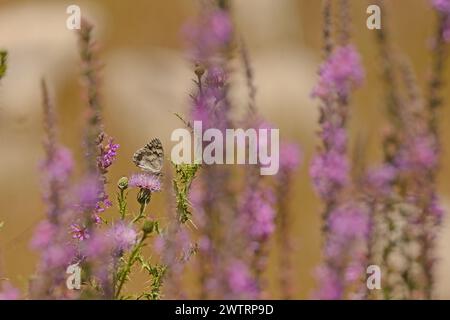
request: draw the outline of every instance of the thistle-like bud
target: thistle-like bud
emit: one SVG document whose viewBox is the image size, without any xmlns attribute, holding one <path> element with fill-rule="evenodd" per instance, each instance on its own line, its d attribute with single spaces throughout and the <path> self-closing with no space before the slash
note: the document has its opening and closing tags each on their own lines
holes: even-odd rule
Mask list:
<svg viewBox="0 0 450 320">
<path fill-rule="evenodd" d="M 195 69 L 194 71 L 197 76 L 197 77 L 201 78 L 204 74 L 205 73 L 205 69 L 201 64 L 197 64 L 195 65 Z"/>
<path fill-rule="evenodd" d="M 155 222 L 152 220 L 148 220 L 143 223 L 142 231 L 145 233 L 143 234 L 148 234 L 152 233 L 155 229 Z"/>
<path fill-rule="evenodd" d="M 126 190 L 128 187 L 128 179 L 127 177 L 123 177 L 118 180 L 118 184 L 117 184 L 119 189 L 122 190 Z"/>
<path fill-rule="evenodd" d="M 150 202 L 151 196 L 151 191 L 147 189 L 141 188 L 137 196 L 137 201 L 142 205 L 146 205 Z"/>
</svg>

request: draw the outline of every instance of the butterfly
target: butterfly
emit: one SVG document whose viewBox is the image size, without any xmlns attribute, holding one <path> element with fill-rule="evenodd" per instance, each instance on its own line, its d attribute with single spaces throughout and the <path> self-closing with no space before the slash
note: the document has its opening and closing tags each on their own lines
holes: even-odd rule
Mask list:
<svg viewBox="0 0 450 320">
<path fill-rule="evenodd" d="M 161 171 L 163 166 L 164 156 L 164 152 L 161 141 L 157 138 L 154 138 L 146 145 L 142 148 L 138 149 L 133 156 L 133 161 L 137 167 L 141 168 L 143 171 L 157 175 L 161 175 Z"/>
</svg>

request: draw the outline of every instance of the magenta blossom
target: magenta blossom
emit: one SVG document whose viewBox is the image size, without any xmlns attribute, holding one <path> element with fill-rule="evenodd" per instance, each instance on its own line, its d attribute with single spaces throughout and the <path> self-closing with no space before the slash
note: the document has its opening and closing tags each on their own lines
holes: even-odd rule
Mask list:
<svg viewBox="0 0 450 320">
<path fill-rule="evenodd" d="M 31 244 L 32 248 L 40 250 L 44 249 L 50 245 L 57 231 L 57 227 L 52 223 L 46 220 L 44 220 L 37 226 L 32 239 Z"/>
<path fill-rule="evenodd" d="M 119 147 L 119 144 L 114 144 L 114 142 L 113 138 L 109 138 L 108 144 L 100 146 L 100 154 L 97 160 L 99 168 L 104 171 L 109 167 L 111 166 L 115 159 L 117 155 L 117 151 Z"/>
<path fill-rule="evenodd" d="M 255 240 L 267 239 L 274 231 L 275 227 L 275 217 L 276 213 L 274 207 L 274 196 L 271 190 L 266 188 L 259 188 L 254 190 L 249 190 L 244 200 L 242 207 L 242 213 L 245 214 L 250 234 Z"/>
<path fill-rule="evenodd" d="M 135 230 L 130 226 L 123 223 L 117 223 L 110 232 L 110 236 L 112 237 L 114 244 L 115 248 L 120 251 L 124 251 L 129 249 L 136 243 L 137 239 L 137 234 Z"/>
<path fill-rule="evenodd" d="M 370 227 L 368 211 L 362 206 L 357 204 L 347 204 L 330 212 L 329 223 L 329 227 L 334 237 L 347 239 L 352 238 L 359 238 L 363 239 L 368 236 Z"/>
<path fill-rule="evenodd" d="M 323 63 L 319 72 L 319 82 L 313 90 L 313 96 L 323 99 L 329 98 L 331 92 L 336 92 L 342 96 L 347 96 L 351 90 L 360 86 L 364 79 L 364 72 L 361 64 L 361 60 L 358 51 L 351 45 L 341 47 L 337 47 L 331 55 L 328 60 Z"/>
<path fill-rule="evenodd" d="M 17 300 L 20 298 L 20 294 L 19 290 L 14 287 L 8 283 L 5 283 L 3 286 L 1 291 L 0 292 L 0 300 Z"/>
<path fill-rule="evenodd" d="M 398 173 L 395 167 L 391 165 L 382 165 L 382 166 L 372 169 L 368 173 L 366 179 L 367 186 L 375 193 L 381 195 L 385 195 L 391 192 L 391 186 L 396 178 Z"/>
<path fill-rule="evenodd" d="M 332 151 L 332 152 L 316 155 L 311 164 L 310 169 L 310 176 L 312 177 L 314 186 L 316 191 L 322 198 L 327 199 L 334 196 L 334 191 L 338 188 L 343 186 L 349 181 L 349 173 L 350 167 L 347 159 L 345 155 Z"/>
<path fill-rule="evenodd" d="M 329 148 L 341 153 L 345 152 L 347 144 L 347 134 L 345 128 L 335 126 L 332 122 L 325 122 L 322 126 L 322 130 L 320 134 L 326 148 Z"/>
<path fill-rule="evenodd" d="M 249 298 L 253 298 L 257 296 L 257 287 L 255 282 L 251 275 L 250 271 L 245 263 L 239 261 L 235 261 L 229 266 L 227 275 L 228 281 L 228 285 L 230 289 L 234 296 L 237 296 Z"/>
<path fill-rule="evenodd" d="M 90 238 L 90 235 L 86 227 L 84 227 L 74 223 L 70 227 L 73 240 L 74 239 L 76 239 L 82 241 Z"/>
<path fill-rule="evenodd" d="M 129 182 L 129 186 L 148 190 L 151 192 L 157 192 L 161 191 L 161 184 L 160 180 L 156 175 L 145 173 L 140 173 L 138 174 L 134 174 L 130 177 Z"/>
<path fill-rule="evenodd" d="M 75 255 L 75 248 L 69 243 L 58 243 L 56 244 L 52 244 L 47 247 L 42 253 L 42 260 L 45 267 L 49 269 L 65 267 L 71 263 L 73 258 Z"/>
<path fill-rule="evenodd" d="M 404 146 L 400 152 L 398 157 L 396 161 L 400 169 L 407 170 L 428 170 L 433 168 L 437 165 L 438 161 L 438 153 L 437 146 L 433 137 L 431 136 L 418 136 L 412 140 L 410 144 Z"/>
<path fill-rule="evenodd" d="M 450 15 L 450 0 L 431 0 L 432 4 L 436 10 L 440 11 L 441 13 L 448 14 Z"/>
<path fill-rule="evenodd" d="M 67 148 L 63 147 L 57 147 L 52 155 L 52 159 L 50 159 L 50 162 L 44 163 L 43 166 L 46 171 L 47 179 L 54 181 L 58 181 L 58 182 L 62 183 L 66 182 L 70 175 L 72 171 L 74 164 L 71 152 Z"/>
<path fill-rule="evenodd" d="M 317 299 L 326 300 L 337 300 L 341 298 L 344 290 L 342 283 L 339 278 L 339 276 L 335 270 L 326 266 L 322 266 L 316 271 L 316 275 L 320 280 L 320 289 L 315 295 Z"/>
<path fill-rule="evenodd" d="M 298 146 L 296 144 L 288 143 L 287 144 L 286 142 L 281 144 L 280 151 L 280 169 L 284 171 L 291 172 L 295 170 L 299 165 L 301 161 L 301 153 Z"/>
<path fill-rule="evenodd" d="M 185 37 L 191 49 L 191 58 L 196 61 L 200 61 L 205 62 L 222 50 L 227 43 L 231 40 L 233 30 L 231 21 L 228 13 L 222 10 L 215 10 L 211 11 L 205 10 L 201 16 L 198 22 L 186 25 L 183 31 Z"/>
</svg>

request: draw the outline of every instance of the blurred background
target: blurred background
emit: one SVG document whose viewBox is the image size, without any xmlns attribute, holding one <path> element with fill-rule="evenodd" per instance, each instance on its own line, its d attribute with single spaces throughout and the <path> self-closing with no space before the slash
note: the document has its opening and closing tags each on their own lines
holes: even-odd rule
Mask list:
<svg viewBox="0 0 450 320">
<path fill-rule="evenodd" d="M 40 85 L 40 78 L 46 76 L 57 103 L 61 140 L 74 151 L 77 160 L 82 158 L 81 141 L 84 105 L 80 94 L 79 63 L 75 32 L 66 29 L 66 8 L 73 4 L 79 5 L 83 14 L 95 24 L 95 34 L 100 46 L 100 56 L 104 63 L 102 93 L 106 130 L 121 146 L 117 163 L 110 169 L 111 192 L 118 178 L 136 171 L 130 159 L 134 151 L 153 137 L 159 137 L 165 146 L 170 146 L 170 133 L 181 124 L 172 113 L 187 111 L 189 90 L 192 86 L 192 67 L 185 58 L 180 29 L 186 21 L 197 14 L 199 0 L 146 1 L 92 0 L 88 1 L 42 0 L 0 0 L 0 47 L 9 50 L 9 70 L 0 87 L 0 220 L 6 224 L 0 231 L 0 276 L 7 278 L 22 289 L 26 288 L 28 279 L 35 269 L 36 255 L 28 246 L 36 223 L 43 218 L 45 210 L 40 197 L 40 181 L 38 162 L 43 158 Z M 307 299 L 315 285 L 313 273 L 320 260 L 320 204 L 312 189 L 308 174 L 308 166 L 316 145 L 317 103 L 310 99 L 310 91 L 316 80 L 316 73 L 321 57 L 321 1 L 313 0 L 231 0 L 233 17 L 239 35 L 245 39 L 254 69 L 256 85 L 258 89 L 257 104 L 262 114 L 280 130 L 281 138 L 297 142 L 303 150 L 304 162 L 297 175 L 290 208 L 295 220 L 292 227 L 295 241 L 296 298 Z M 375 34 L 366 28 L 366 9 L 371 1 L 351 0 L 354 40 L 361 51 L 366 72 L 366 82 L 353 99 L 350 129 L 353 140 L 363 139 L 367 163 L 375 163 L 381 159 L 380 132 L 386 124 Z M 389 24 L 395 46 L 410 58 L 422 86 L 427 82 L 430 59 L 429 41 L 433 32 L 434 17 L 427 0 L 388 0 L 389 21 L 381 21 Z M 450 225 L 446 219 L 439 241 L 436 290 L 439 297 L 450 298 Z M 441 119 L 444 148 L 443 168 L 439 177 L 439 190 L 444 202 L 450 199 L 450 121 L 450 94 L 448 89 L 446 104 Z M 235 60 L 232 97 L 237 113 L 245 109 L 246 94 L 241 66 Z M 150 212 L 164 214 L 164 195 L 156 195 Z M 276 257 L 273 253 L 267 275 L 270 280 L 277 271 Z M 276 298 L 279 290 L 275 281 L 269 280 L 272 296 Z M 138 275 L 130 286 L 140 286 Z M 449 81 L 450 67 L 445 73 Z"/>
</svg>

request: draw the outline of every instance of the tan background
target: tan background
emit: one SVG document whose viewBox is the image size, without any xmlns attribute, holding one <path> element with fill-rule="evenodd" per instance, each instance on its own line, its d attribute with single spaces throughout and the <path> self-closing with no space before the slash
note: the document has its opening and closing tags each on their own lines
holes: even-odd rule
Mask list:
<svg viewBox="0 0 450 320">
<path fill-rule="evenodd" d="M 130 159 L 134 150 L 156 135 L 168 145 L 171 130 L 180 125 L 171 112 L 186 110 L 192 74 L 184 58 L 179 30 L 185 20 L 196 12 L 197 1 L 189 0 L 158 1 L 154 0 L 95 0 L 88 1 L 0 0 L 0 46 L 10 50 L 10 69 L 0 88 L 0 220 L 6 223 L 0 233 L 0 275 L 10 278 L 16 285 L 25 288 L 27 279 L 34 270 L 36 256 L 28 246 L 34 225 L 43 217 L 44 207 L 40 200 L 37 163 L 42 158 L 41 139 L 42 132 L 40 107 L 39 80 L 45 74 L 57 98 L 62 140 L 74 150 L 77 158 L 81 158 L 80 138 L 83 126 L 82 101 L 79 94 L 78 63 L 75 34 L 65 28 L 66 6 L 77 3 L 97 26 L 97 36 L 101 44 L 101 54 L 104 62 L 103 93 L 106 129 L 121 145 L 118 163 L 111 169 L 111 182 L 134 171 Z M 320 0 L 234 0 L 233 13 L 239 32 L 247 41 L 254 68 L 258 95 L 257 101 L 262 113 L 281 129 L 281 136 L 298 142 L 304 150 L 307 165 L 314 150 L 317 113 L 315 103 L 308 98 L 314 82 L 316 69 L 320 61 L 321 31 Z M 365 27 L 367 1 L 352 0 L 353 30 L 356 42 L 362 52 L 367 74 L 365 86 L 357 94 L 353 104 L 351 131 L 353 137 L 360 136 L 366 139 L 368 161 L 372 163 L 380 159 L 379 132 L 383 127 L 384 117 L 374 34 Z M 320 258 L 319 204 L 308 179 L 307 166 L 303 165 L 296 178 L 291 205 L 294 222 L 297 298 L 308 298 L 314 285 L 313 270 Z M 426 0 L 390 0 L 389 4 L 391 25 L 396 46 L 410 57 L 422 85 L 426 82 L 429 59 L 428 40 L 433 30 L 433 17 Z M 450 298 L 450 251 L 450 227 L 445 223 L 439 253 L 437 291 L 440 297 Z M 445 148 L 443 170 L 439 177 L 439 190 L 444 198 L 450 197 L 449 130 L 450 102 L 441 117 Z M 246 103 L 244 86 L 236 85 L 234 95 L 237 108 L 242 111 Z M 155 213 L 162 212 L 164 197 L 158 196 L 151 210 Z M 277 271 L 274 254 L 268 274 L 271 280 Z M 277 284 L 270 280 L 272 296 L 277 297 Z M 242 80 L 241 75 L 234 79 L 238 85 Z M 139 278 L 132 283 L 138 288 Z M 446 73 L 448 79 L 450 67 Z"/>
</svg>

